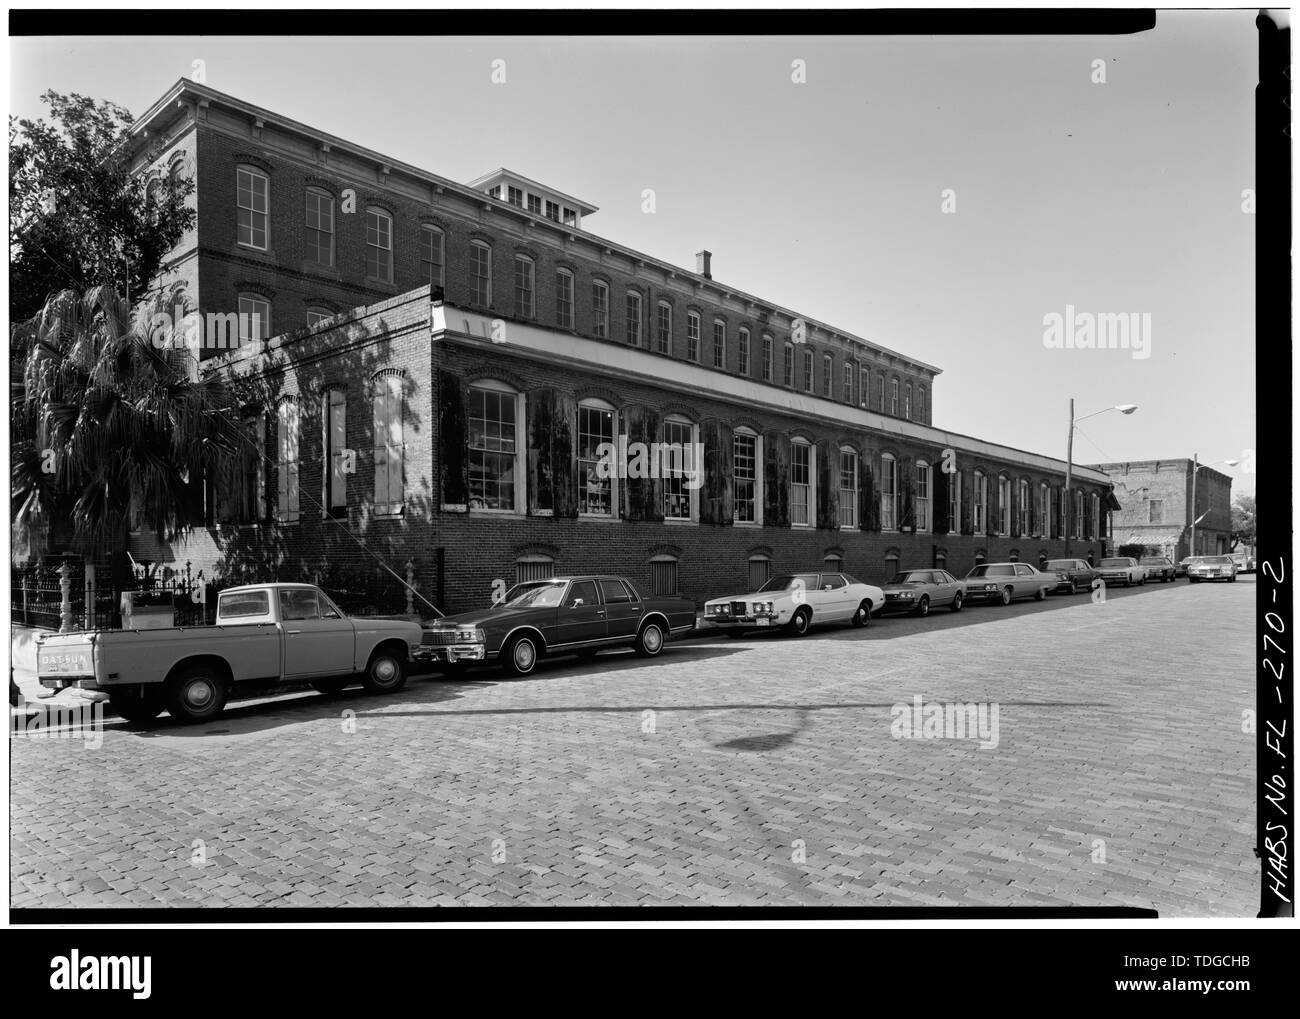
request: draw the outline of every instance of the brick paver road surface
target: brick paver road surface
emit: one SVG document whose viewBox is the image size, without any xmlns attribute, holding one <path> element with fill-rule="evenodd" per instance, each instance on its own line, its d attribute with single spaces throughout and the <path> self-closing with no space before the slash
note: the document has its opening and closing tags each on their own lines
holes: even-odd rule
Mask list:
<svg viewBox="0 0 1300 1019">
<path fill-rule="evenodd" d="M 874 622 L 868 630 L 830 629 L 805 638 L 713 639 L 676 644 L 649 664 L 624 652 L 550 663 L 526 681 L 487 671 L 469 681 L 417 680 L 393 697 L 297 695 L 235 707 L 216 723 L 184 728 L 165 719 L 143 730 L 110 720 L 98 749 L 73 739 L 13 738 L 11 885 L 13 906 L 600 904 L 1096 905 L 1156 908 L 1163 915 L 1254 915 L 1259 878 L 1254 846 L 1254 736 L 1242 733 L 1242 712 L 1255 704 L 1251 644 L 1255 584 L 1244 578 L 1234 585 L 1148 586 L 1093 604 L 1086 596 Z M 998 708 L 997 747 L 969 738 L 895 739 L 893 705 L 983 701 Z"/>
</svg>

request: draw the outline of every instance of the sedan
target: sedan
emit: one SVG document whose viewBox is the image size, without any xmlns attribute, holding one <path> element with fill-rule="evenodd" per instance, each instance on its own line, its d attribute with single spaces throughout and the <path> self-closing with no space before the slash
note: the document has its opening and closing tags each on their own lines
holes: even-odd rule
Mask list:
<svg viewBox="0 0 1300 1019">
<path fill-rule="evenodd" d="M 1089 590 L 1099 573 L 1086 561 L 1081 559 L 1056 559 L 1047 562 L 1044 572 L 1048 574 L 1055 574 L 1058 579 L 1057 592 L 1076 593 L 1081 590 Z"/>
<path fill-rule="evenodd" d="M 691 631 L 695 626 L 695 605 L 687 599 L 674 597 L 647 597 L 628 579 L 607 574 L 553 578 L 517 584 L 486 611 L 438 621 L 441 627 L 476 628 L 485 632 L 485 660 L 500 663 L 515 676 L 531 674 L 540 658 L 548 654 L 593 655 L 605 646 L 631 646 L 641 657 L 657 657 L 670 634 Z M 464 664 L 454 663 L 446 671 L 460 672 Z"/>
<path fill-rule="evenodd" d="M 947 606 L 953 612 L 961 611 L 965 593 L 964 584 L 944 570 L 928 569 L 913 569 L 899 572 L 883 586 L 884 602 L 882 613 L 895 612 L 909 612 L 919 616 L 927 616 L 931 608 Z"/>
<path fill-rule="evenodd" d="M 978 600 L 1009 605 L 1016 598 L 1033 597 L 1037 600 L 1044 600 L 1048 592 L 1059 585 L 1058 575 L 1044 573 L 1026 563 L 1008 563 L 982 564 L 969 571 L 964 580 L 966 601 Z"/>
<path fill-rule="evenodd" d="M 1139 564 L 1146 568 L 1147 577 L 1151 579 L 1158 579 L 1163 583 L 1171 582 L 1175 580 L 1177 568 L 1170 558 L 1159 556 L 1147 556 L 1140 559 Z"/>
<path fill-rule="evenodd" d="M 1220 580 L 1228 582 L 1235 582 L 1237 571 L 1236 565 L 1231 557 L 1226 555 L 1196 557 L 1190 562 L 1188 568 L 1188 577 L 1191 583 Z"/>
<path fill-rule="evenodd" d="M 1229 554 L 1236 565 L 1238 573 L 1254 573 L 1256 570 L 1256 561 L 1253 555 L 1243 552 L 1234 552 Z"/>
<path fill-rule="evenodd" d="M 1105 583 L 1122 583 L 1127 587 L 1135 584 L 1140 585 L 1145 583 L 1147 574 L 1146 568 L 1139 563 L 1137 559 L 1130 557 L 1112 557 L 1102 559 L 1098 565 L 1098 574 Z"/>
<path fill-rule="evenodd" d="M 881 588 L 861 582 L 846 574 L 809 572 L 773 576 L 756 591 L 742 595 L 711 599 L 705 605 L 704 616 L 705 620 L 734 634 L 779 626 L 793 636 L 804 636 L 814 623 L 849 623 L 859 627 L 868 625 L 870 615 L 878 612 L 886 601 Z"/>
</svg>

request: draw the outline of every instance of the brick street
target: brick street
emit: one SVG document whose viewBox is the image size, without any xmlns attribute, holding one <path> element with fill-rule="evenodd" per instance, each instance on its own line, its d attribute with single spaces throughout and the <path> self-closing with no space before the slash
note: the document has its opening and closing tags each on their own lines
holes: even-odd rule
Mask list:
<svg viewBox="0 0 1300 1019">
<path fill-rule="evenodd" d="M 235 706 L 207 725 L 133 728 L 111 718 L 98 750 L 72 739 L 12 738 L 12 906 L 658 905 L 1103 906 L 1156 908 L 1162 916 L 1250 916 L 1258 905 L 1259 866 L 1254 857 L 1254 735 L 1242 733 L 1242 712 L 1255 706 L 1252 653 L 1254 577 L 1229 585 L 1148 585 L 1093 604 L 1086 595 L 874 621 L 868 629 L 827 628 L 805 638 L 702 639 L 673 644 L 653 663 L 614 651 L 587 662 L 559 658 L 523 681 L 486 669 L 461 682 L 421 677 L 396 696 L 294 694 Z M 999 709 L 999 744 L 983 750 L 976 739 L 898 739 L 891 737 L 891 705 L 934 701 L 995 702 Z"/>
</svg>

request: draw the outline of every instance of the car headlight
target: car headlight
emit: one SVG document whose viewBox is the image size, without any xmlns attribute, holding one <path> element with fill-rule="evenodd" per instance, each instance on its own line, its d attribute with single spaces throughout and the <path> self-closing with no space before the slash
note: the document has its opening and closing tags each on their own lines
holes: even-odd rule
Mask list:
<svg viewBox="0 0 1300 1019">
<path fill-rule="evenodd" d="M 998 586 L 994 583 L 988 583 L 984 585 L 984 591 L 996 591 Z"/>
<path fill-rule="evenodd" d="M 485 634 L 483 630 L 479 628 L 457 628 L 455 632 L 455 640 L 458 642 L 468 643 L 485 642 Z"/>
</svg>

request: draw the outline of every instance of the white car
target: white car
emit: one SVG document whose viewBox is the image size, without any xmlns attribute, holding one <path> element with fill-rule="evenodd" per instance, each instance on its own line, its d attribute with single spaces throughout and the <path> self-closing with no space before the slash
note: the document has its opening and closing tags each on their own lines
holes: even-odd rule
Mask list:
<svg viewBox="0 0 1300 1019">
<path fill-rule="evenodd" d="M 705 604 L 704 619 L 715 626 L 736 633 L 781 626 L 794 636 L 804 636 L 812 625 L 824 623 L 850 623 L 855 626 L 866 626 L 871 615 L 880 611 L 886 598 L 881 588 L 860 582 L 849 575 L 837 572 L 810 572 L 773 576 L 754 593 L 711 599 Z"/>
<path fill-rule="evenodd" d="M 1123 583 L 1126 587 L 1134 585 L 1144 585 L 1147 578 L 1147 568 L 1136 559 L 1131 557 L 1110 557 L 1101 559 L 1096 568 L 1099 576 L 1106 584 L 1114 584 Z"/>
</svg>

